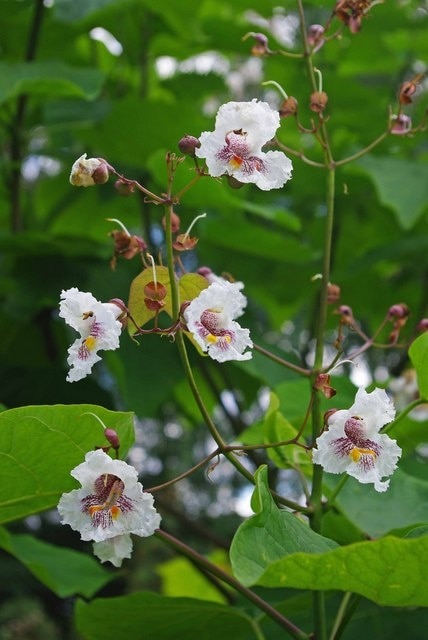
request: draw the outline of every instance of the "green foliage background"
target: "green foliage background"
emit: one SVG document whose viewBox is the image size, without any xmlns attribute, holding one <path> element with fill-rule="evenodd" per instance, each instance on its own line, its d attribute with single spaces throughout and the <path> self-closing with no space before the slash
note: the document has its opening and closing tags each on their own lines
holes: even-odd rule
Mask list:
<svg viewBox="0 0 428 640">
<path fill-rule="evenodd" d="M 142 464 L 145 486 L 155 485 L 196 463 L 206 445 L 196 406 L 184 382 L 180 362 L 172 344 L 153 335 L 143 338 L 139 347 L 124 333 L 119 351 L 107 353 L 92 375 L 80 383 L 66 384 L 66 350 L 73 338 L 57 315 L 60 290 L 75 286 L 103 301 L 117 296 L 128 302 L 130 283 L 141 271 L 140 261 L 120 261 L 115 272 L 108 265 L 113 249 L 108 218 L 118 218 L 133 232 L 144 237 L 154 255 L 163 250 L 162 211 L 136 195 L 121 199 L 111 183 L 92 189 L 73 189 L 67 180 L 72 162 L 83 153 L 107 159 L 118 171 L 160 194 L 166 189 L 165 153 L 178 152 L 177 143 L 183 134 L 212 130 L 215 111 L 224 101 L 258 98 L 278 99 L 270 87 L 261 87 L 261 80 L 274 80 L 299 101 L 301 121 L 309 125 L 309 87 L 303 63 L 280 56 L 252 60 L 256 66 L 249 68 L 251 41 L 241 39 L 248 31 L 265 31 L 273 51 L 284 46 L 250 18 L 254 12 L 265 18 L 281 14 L 297 19 L 295 3 L 269 0 L 171 0 L 154 3 L 148 0 L 55 0 L 50 8 L 35 0 L 2 0 L 0 30 L 0 130 L 1 154 L 0 211 L 0 401 L 8 410 L 29 405 L 88 404 L 137 414 L 137 445 L 148 453 Z M 197 224 L 198 246 L 185 260 L 190 271 L 204 265 L 244 282 L 250 304 L 245 319 L 255 341 L 297 362 L 308 354 L 317 314 L 316 286 L 310 279 L 321 270 L 325 209 L 325 173 L 294 158 L 293 178 L 282 191 L 261 192 L 249 185 L 235 191 L 219 181 L 201 180 L 176 209 L 184 231 L 196 215 L 207 211 L 207 218 Z M 338 169 L 332 280 L 342 287 L 341 303 L 350 305 L 366 333 L 373 333 L 392 304 L 405 301 L 412 311 L 404 336 L 410 340 L 417 322 L 428 313 L 427 156 L 426 134 L 411 137 L 388 136 L 377 148 L 356 162 Z M 399 84 L 417 74 L 426 62 L 427 6 L 412 0 L 376 5 L 358 35 L 346 32 L 316 53 L 329 101 L 329 127 L 334 158 L 339 160 L 370 144 L 387 126 L 389 105 L 394 105 Z M 194 354 L 195 374 L 211 409 L 222 407 L 221 424 L 230 440 L 249 426 L 258 429 L 257 399 L 261 388 L 273 389 L 279 404 L 266 428 L 272 441 L 300 424 L 306 389 L 271 362 L 256 354 L 250 363 L 216 366 Z M 404 507 L 380 517 L 376 497 L 358 496 L 359 512 L 355 513 L 355 500 L 361 488 L 351 483 L 341 497 L 342 515 L 325 534 L 338 540 L 343 522 L 354 527 L 350 542 L 360 541 L 365 534 L 380 535 L 426 522 L 426 466 L 412 453 L 414 445 L 426 441 L 425 427 L 408 419 L 402 434 L 409 444 L 409 455 L 392 499 Z M 241 484 L 225 476 L 231 487 L 222 499 L 219 484 L 209 484 L 201 471 L 183 490 L 158 500 L 167 526 L 190 537 L 205 552 L 225 546 L 240 521 L 230 505 Z M 163 547 L 149 540 L 139 554 L 143 562 L 106 587 L 102 595 L 121 596 L 132 589 L 155 589 L 162 595 L 136 594 L 138 608 L 165 609 L 165 575 L 176 571 Z M 32 569 L 25 537 L 13 548 L 6 532 L 2 538 L 2 575 L 18 575 L 16 587 L 2 586 L 2 596 L 39 598 L 45 611 L 53 593 L 90 595 L 111 579 L 95 572 L 86 592 L 57 587 L 49 569 L 34 571 L 46 591 L 11 564 L 11 553 Z M 253 638 L 252 611 L 231 610 L 226 593 L 220 604 L 187 601 L 177 611 L 190 616 L 191 638 Z M 397 629 L 406 628 L 406 637 L 420 639 L 426 611 L 388 610 L 364 601 L 344 637 L 351 640 L 370 622 L 375 638 L 399 637 Z M 78 603 L 76 628 L 87 638 L 100 638 L 96 623 L 108 616 L 104 602 Z M 81 549 L 78 538 L 62 531 L 45 516 L 33 524 L 15 524 L 16 532 L 24 537 L 32 525 L 45 540 Z M 319 162 L 321 157 L 310 136 L 298 133 L 292 120 L 283 120 L 278 139 Z M 306 594 L 279 590 L 271 597 L 306 626 Z M 399 352 L 374 352 L 368 362 L 372 370 L 385 365 L 390 375 L 399 375 L 408 363 Z M 163 627 L 155 614 L 132 621 L 132 630 L 145 625 L 163 639 L 179 614 L 170 608 Z M 307 24 L 325 22 L 334 3 L 306 1 Z M 231 389 L 251 418 L 246 424 L 229 409 L 220 392 Z M 90 33 L 101 26 L 123 45 L 117 56 Z M 426 107 L 425 84 L 406 111 L 417 125 Z M 197 67 L 194 56 L 216 51 L 218 68 Z M 52 616 L 63 637 L 73 637 L 68 613 Z M 354 387 L 345 380 L 338 380 L 341 407 L 349 406 Z M 22 436 L 23 456 L 37 459 L 37 442 Z M 180 169 L 175 189 L 189 182 L 191 164 L 187 159 Z M 165 56 L 176 70 L 169 78 L 158 74 Z M 279 637 L 271 622 L 261 621 L 267 639 Z M 272 566 L 260 584 L 278 587 Z M 167 595 L 201 597 L 200 585 L 191 593 L 178 590 Z M 129 602 L 118 601 L 116 611 L 128 617 Z M 164 561 L 163 581 L 154 575 L 154 566 Z M 336 329 L 337 315 L 329 314 L 329 331 Z M 22 515 L 55 505 L 52 500 Z M 238 74 L 245 79 L 237 87 L 230 80 Z M 212 632 L 201 633 L 212 615 Z M 331 606 L 337 605 L 336 592 L 331 591 Z M 169 436 L 177 425 L 180 438 Z M 251 427 L 243 440 L 251 444 Z M 60 480 L 57 493 L 67 489 Z M 191 566 L 186 582 L 192 584 Z"/>
</svg>

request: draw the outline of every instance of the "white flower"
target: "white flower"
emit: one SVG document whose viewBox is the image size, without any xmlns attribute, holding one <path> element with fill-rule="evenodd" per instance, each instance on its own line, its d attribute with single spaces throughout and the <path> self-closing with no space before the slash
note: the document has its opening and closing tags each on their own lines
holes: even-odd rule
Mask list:
<svg viewBox="0 0 428 640">
<path fill-rule="evenodd" d="M 242 183 L 255 183 L 261 190 L 269 190 L 282 187 L 291 177 L 292 165 L 290 160 L 284 153 L 277 151 L 262 152 L 262 147 L 273 138 L 280 124 L 279 112 L 275 111 L 266 102 L 259 102 L 255 99 L 250 102 L 230 102 L 221 106 L 217 114 L 214 132 L 203 132 L 200 137 L 201 146 L 195 149 L 196 157 L 205 158 L 210 175 L 216 178 L 226 173 Z"/>
<path fill-rule="evenodd" d="M 129 557 L 132 550 L 132 541 L 127 536 L 132 534 L 144 537 L 152 535 L 159 526 L 161 519 L 153 505 L 153 495 L 144 492 L 135 468 L 120 460 L 114 460 L 100 449 L 86 453 L 85 461 L 71 471 L 71 475 L 80 482 L 81 488 L 62 495 L 58 505 L 58 509 L 62 524 L 69 524 L 72 529 L 80 532 L 82 540 L 95 542 L 94 552 L 103 561 L 109 561 L 119 567 L 123 558 Z"/>
<path fill-rule="evenodd" d="M 123 325 L 116 319 L 122 314 L 122 310 L 115 304 L 98 302 L 90 292 L 80 292 L 77 288 L 73 287 L 61 293 L 60 309 L 59 314 L 68 324 L 81 334 L 75 341 L 68 350 L 69 355 L 67 361 L 71 368 L 66 380 L 72 382 L 80 380 L 90 373 L 93 365 L 102 358 L 96 353 L 100 350 L 116 350 L 119 346 L 119 338 Z"/>
<path fill-rule="evenodd" d="M 376 490 L 380 492 L 386 491 L 389 485 L 390 480 L 382 481 L 382 477 L 391 475 L 396 468 L 396 464 L 401 454 L 401 448 L 388 435 L 379 433 L 381 427 L 392 421 L 395 415 L 395 409 L 391 400 L 383 389 L 376 389 L 368 394 L 362 386 L 357 392 L 354 404 L 347 410 L 340 410 L 333 413 L 328 420 L 328 429 L 316 441 L 317 448 L 313 452 L 313 461 L 323 467 L 325 471 L 332 473 L 341 473 L 345 472 L 354 477 L 361 483 L 373 483 Z"/>
<path fill-rule="evenodd" d="M 248 329 L 243 329 L 234 319 L 241 316 L 247 303 L 246 297 L 240 292 L 241 284 L 224 281 L 223 283 L 215 282 L 201 292 L 187 307 L 184 312 L 184 317 L 189 330 L 202 350 L 215 360 L 222 362 L 230 360 L 249 360 L 253 354 L 245 349 L 253 346 Z"/>
<path fill-rule="evenodd" d="M 72 167 L 69 180 L 72 185 L 86 187 L 107 182 L 109 175 L 108 169 L 105 162 L 97 158 L 87 158 L 85 153 L 75 161 Z"/>
<path fill-rule="evenodd" d="M 130 534 L 123 534 L 100 542 L 95 542 L 93 545 L 93 553 L 99 558 L 102 563 L 107 562 L 111 562 L 115 567 L 120 567 L 124 558 L 131 558 L 133 546 L 132 540 Z"/>
</svg>

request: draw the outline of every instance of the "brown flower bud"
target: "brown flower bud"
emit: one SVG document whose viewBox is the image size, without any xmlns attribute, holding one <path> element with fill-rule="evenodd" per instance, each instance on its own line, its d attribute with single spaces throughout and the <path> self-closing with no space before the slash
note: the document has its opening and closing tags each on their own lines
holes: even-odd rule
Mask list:
<svg viewBox="0 0 428 640">
<path fill-rule="evenodd" d="M 108 166 L 105 161 L 101 160 L 101 164 L 96 168 L 92 174 L 92 179 L 95 184 L 104 184 L 109 181 L 110 174 Z"/>
<path fill-rule="evenodd" d="M 327 94 L 323 91 L 316 91 L 311 94 L 310 99 L 310 109 L 315 112 L 318 113 L 322 112 L 325 108 L 327 104 L 328 100 Z"/>
<path fill-rule="evenodd" d="M 295 97 L 290 96 L 284 101 L 280 107 L 279 111 L 280 117 L 284 117 L 283 118 L 296 115 L 298 110 L 298 102 Z"/>
<path fill-rule="evenodd" d="M 338 285 L 330 283 L 328 283 L 327 288 L 327 303 L 329 304 L 333 304 L 337 302 L 340 298 L 341 289 Z"/>
<path fill-rule="evenodd" d="M 186 135 L 182 137 L 178 143 L 178 147 L 181 152 L 182 153 L 191 157 L 195 157 L 195 149 L 201 147 L 201 142 L 195 137 L 190 135 Z"/>
<path fill-rule="evenodd" d="M 411 80 L 404 82 L 401 86 L 399 92 L 398 98 L 400 104 L 408 104 L 412 103 L 412 96 L 416 93 L 417 87 L 422 79 L 424 75 L 420 74 L 416 76 Z"/>
<path fill-rule="evenodd" d="M 178 251 L 185 251 L 193 249 L 197 243 L 199 239 L 196 237 L 191 237 L 186 234 L 181 234 L 174 240 L 173 245 L 174 249 Z"/>
<path fill-rule="evenodd" d="M 180 223 L 181 221 L 179 216 L 173 211 L 171 214 L 171 227 L 172 233 L 176 233 L 180 228 Z M 165 215 L 162 219 L 162 225 L 165 230 L 166 228 L 166 219 Z"/>
<path fill-rule="evenodd" d="M 125 197 L 129 196 L 133 193 L 135 189 L 135 185 L 131 182 L 125 181 L 119 178 L 119 179 L 115 181 L 114 187 L 118 194 Z"/>
<path fill-rule="evenodd" d="M 330 384 L 330 375 L 326 373 L 322 373 L 317 376 L 313 386 L 315 390 L 321 391 L 326 398 L 329 399 L 334 396 L 337 392 Z"/>
</svg>

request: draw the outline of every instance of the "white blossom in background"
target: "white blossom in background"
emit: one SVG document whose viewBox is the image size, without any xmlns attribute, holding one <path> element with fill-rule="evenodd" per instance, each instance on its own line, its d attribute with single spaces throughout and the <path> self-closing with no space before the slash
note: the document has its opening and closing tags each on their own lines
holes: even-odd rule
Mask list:
<svg viewBox="0 0 428 640">
<path fill-rule="evenodd" d="M 282 187 L 291 177 L 292 169 L 291 160 L 283 153 L 279 151 L 262 152 L 262 147 L 273 138 L 280 124 L 279 113 L 271 108 L 267 102 L 259 102 L 255 99 L 250 102 L 230 102 L 222 105 L 218 111 L 213 132 L 203 132 L 199 138 L 201 146 L 195 150 L 196 156 L 205 159 L 210 176 L 217 177 L 226 174 L 232 176 L 241 183 L 253 183 L 264 191 Z"/>
<path fill-rule="evenodd" d="M 253 346 L 248 329 L 243 328 L 234 320 L 242 315 L 248 299 L 241 293 L 241 283 L 225 282 L 215 282 L 201 292 L 186 308 L 183 315 L 189 329 L 200 348 L 212 358 L 220 362 L 231 360 L 247 360 L 252 357 L 252 353 L 245 350 Z"/>
<path fill-rule="evenodd" d="M 135 468 L 120 460 L 114 460 L 100 449 L 86 453 L 85 460 L 71 471 L 71 475 L 80 482 L 81 488 L 62 495 L 57 508 L 63 524 L 67 524 L 74 530 L 79 531 L 82 540 L 94 542 L 94 552 L 103 562 L 109 561 L 116 566 L 120 566 L 123 559 L 130 557 L 132 550 L 132 542 L 130 534 L 146 537 L 151 535 L 159 528 L 161 519 L 154 506 L 153 495 L 144 492 Z"/>
<path fill-rule="evenodd" d="M 333 413 L 328 420 L 328 429 L 316 441 L 316 448 L 313 452 L 313 461 L 323 467 L 325 471 L 336 474 L 345 472 L 362 483 L 373 483 L 376 490 L 380 492 L 386 491 L 389 485 L 389 480 L 382 481 L 382 477 L 389 477 L 397 467 L 397 462 L 401 455 L 401 448 L 388 435 L 379 433 L 380 429 L 395 418 L 395 409 L 392 401 L 383 389 L 376 389 L 368 394 L 362 386 L 357 392 L 354 404 L 347 410 L 340 410 Z"/>
<path fill-rule="evenodd" d="M 67 351 L 69 355 L 67 361 L 71 368 L 67 377 L 67 381 L 72 382 L 80 380 L 90 373 L 93 365 L 102 358 L 98 355 L 98 350 L 116 350 L 119 346 L 119 338 L 122 328 L 121 322 L 117 318 L 124 312 L 118 305 L 111 303 L 100 303 L 90 292 L 82 292 L 75 287 L 62 291 L 61 296 L 59 316 L 64 319 L 66 323 L 77 331 L 80 335 Z"/>
<path fill-rule="evenodd" d="M 69 179 L 70 182 L 73 186 L 84 187 L 92 186 L 106 182 L 109 176 L 107 166 L 105 162 L 97 158 L 88 158 L 86 153 L 75 161 L 72 167 Z"/>
</svg>

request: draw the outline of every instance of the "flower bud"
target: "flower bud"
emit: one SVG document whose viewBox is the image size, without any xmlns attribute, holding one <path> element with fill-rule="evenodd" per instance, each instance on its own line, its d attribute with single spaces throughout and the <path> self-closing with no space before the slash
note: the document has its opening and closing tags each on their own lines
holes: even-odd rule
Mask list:
<svg viewBox="0 0 428 640">
<path fill-rule="evenodd" d="M 323 91 L 316 91 L 311 94 L 310 99 L 310 109 L 315 112 L 318 113 L 322 112 L 325 108 L 327 104 L 328 100 L 327 94 Z"/>
<path fill-rule="evenodd" d="M 330 375 L 326 373 L 320 373 L 317 377 L 314 383 L 314 389 L 322 392 L 324 396 L 328 399 L 332 398 L 337 392 L 330 384 Z"/>
<path fill-rule="evenodd" d="M 251 53 L 256 56 L 261 56 L 272 53 L 271 52 L 268 45 L 268 39 L 265 35 L 261 33 L 249 32 L 244 36 L 243 40 L 247 39 L 248 37 L 252 37 L 256 40 L 252 47 Z"/>
<path fill-rule="evenodd" d="M 418 324 L 415 329 L 419 332 L 423 332 L 428 331 L 428 318 L 423 318 Z"/>
<path fill-rule="evenodd" d="M 190 135 L 186 135 L 182 137 L 178 143 L 178 147 L 183 154 L 191 157 L 195 157 L 195 150 L 201 146 L 201 142 L 195 137 Z"/>
<path fill-rule="evenodd" d="M 180 223 L 181 221 L 179 216 L 173 211 L 170 218 L 171 220 L 171 227 L 172 233 L 176 233 L 180 228 Z M 166 219 L 165 215 L 162 219 L 162 225 L 165 230 L 166 228 Z"/>
<path fill-rule="evenodd" d="M 333 304 L 337 302 L 340 298 L 341 289 L 338 285 L 330 283 L 328 283 L 327 288 L 327 303 L 329 304 Z"/>
<path fill-rule="evenodd" d="M 121 230 L 113 230 L 110 234 L 114 241 L 114 254 L 112 267 L 115 268 L 117 256 L 120 256 L 128 260 L 132 259 L 135 255 L 140 254 L 147 249 L 147 245 L 142 237 L 131 235 Z"/>
<path fill-rule="evenodd" d="M 279 111 L 280 117 L 284 117 L 283 118 L 296 115 L 298 110 L 298 102 L 295 97 L 290 96 L 284 101 L 280 107 Z"/>
<path fill-rule="evenodd" d="M 120 447 L 120 440 L 118 435 L 116 431 L 110 428 L 106 428 L 104 432 L 104 434 L 106 438 L 113 448 L 113 449 L 118 450 Z"/>
<path fill-rule="evenodd" d="M 115 189 L 119 195 L 126 197 L 130 196 L 134 191 L 136 186 L 132 183 L 123 180 L 119 178 L 115 183 L 114 186 Z"/>
<path fill-rule="evenodd" d="M 333 408 L 329 410 L 327 410 L 324 414 L 324 425 L 327 426 L 332 415 L 338 411 L 338 409 Z"/>
<path fill-rule="evenodd" d="M 408 115 L 404 114 L 400 114 L 398 115 L 391 115 L 390 122 L 390 128 L 389 130 L 391 134 L 396 135 L 405 135 L 411 131 L 412 127 L 412 120 Z"/>
<path fill-rule="evenodd" d="M 409 309 L 407 305 L 403 303 L 398 303 L 391 306 L 388 311 L 388 315 L 392 320 L 392 318 L 401 319 L 406 318 L 409 314 Z"/>
<path fill-rule="evenodd" d="M 85 153 L 73 163 L 69 179 L 70 183 L 74 186 L 79 186 L 86 187 L 107 182 L 109 175 L 109 171 L 108 164 L 103 159 L 93 158 L 87 158 L 87 154 Z"/>
<path fill-rule="evenodd" d="M 167 294 L 167 289 L 162 283 L 158 282 L 151 281 L 145 285 L 144 290 L 144 294 L 149 300 L 158 302 L 163 300 Z"/>
<path fill-rule="evenodd" d="M 191 237 L 187 234 L 179 234 L 173 243 L 174 249 L 178 251 L 185 251 L 193 249 L 197 243 L 199 239 L 196 237 Z"/>
<path fill-rule="evenodd" d="M 401 86 L 399 92 L 398 98 L 400 104 L 409 104 L 413 102 L 412 97 L 415 93 L 422 77 L 424 77 L 420 75 L 416 75 L 412 80 L 404 82 Z"/>
<path fill-rule="evenodd" d="M 311 24 L 308 30 L 307 37 L 308 44 L 313 48 L 313 52 L 318 51 L 323 45 L 325 41 L 323 37 L 325 30 L 323 26 L 318 24 Z"/>
</svg>

